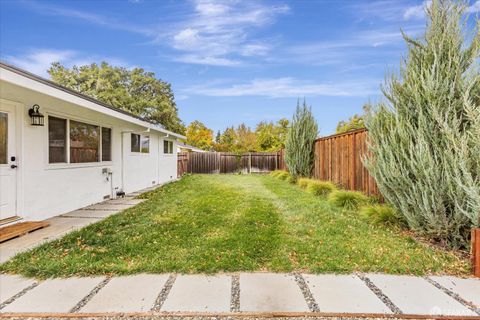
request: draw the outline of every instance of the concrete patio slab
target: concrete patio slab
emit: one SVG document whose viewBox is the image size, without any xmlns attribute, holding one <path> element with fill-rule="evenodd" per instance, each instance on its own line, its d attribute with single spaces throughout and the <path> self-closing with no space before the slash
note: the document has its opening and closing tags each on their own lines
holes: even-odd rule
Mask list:
<svg viewBox="0 0 480 320">
<path fill-rule="evenodd" d="M 119 212 L 121 211 L 119 210 L 84 210 L 80 209 L 72 212 L 61 215 L 61 217 L 72 218 L 88 218 L 103 219 Z"/>
<path fill-rule="evenodd" d="M 230 312 L 231 284 L 231 277 L 226 275 L 211 276 L 199 275 L 178 275 L 168 296 L 161 309 L 163 311 L 186 311 L 209 312 Z"/>
<path fill-rule="evenodd" d="M 327 312 L 340 313 L 344 312 L 351 313 L 393 313 L 366 285 L 361 279 L 354 275 L 303 275 L 304 278 L 321 312 Z"/>
<path fill-rule="evenodd" d="M 478 308 L 480 308 L 480 279 L 476 278 L 461 278 L 450 276 L 431 276 L 430 278 L 442 286 L 451 291 L 459 295 L 460 297 L 476 306 Z"/>
<path fill-rule="evenodd" d="M 114 204 L 102 203 L 98 203 L 100 204 L 95 204 L 84 208 L 79 210 L 107 210 L 111 211 L 112 210 L 121 211 L 129 208 L 134 206 L 135 204 L 130 205 L 124 204 Z"/>
<path fill-rule="evenodd" d="M 17 254 L 37 246 L 41 244 L 58 238 L 73 230 L 81 229 L 83 227 L 92 223 L 99 221 L 99 219 L 93 218 L 66 218 L 59 216 L 46 220 L 51 224 L 47 227 L 36 231 L 23 236 L 5 242 L 0 244 L 0 264 L 8 260 Z"/>
<path fill-rule="evenodd" d="M 80 309 L 79 313 L 112 312 L 143 312 L 150 311 L 153 307 L 157 298 L 169 276 L 166 274 L 159 275 L 141 274 L 140 275 L 119 277 L 113 278 L 108 282 L 106 286 L 99 291 L 84 307 Z"/>
<path fill-rule="evenodd" d="M 14 275 L 0 274 L 0 303 L 4 302 L 36 282 L 35 280 L 21 277 L 22 276 Z"/>
<path fill-rule="evenodd" d="M 105 278 L 96 276 L 95 278 L 80 278 L 54 279 L 46 280 L 36 287 L 29 291 L 24 295 L 5 307 L 1 312 L 59 312 L 64 313 L 68 312 L 79 302 L 86 296 Z"/>
<path fill-rule="evenodd" d="M 421 277 L 409 276 L 400 276 L 377 274 L 370 274 L 366 276 L 405 314 L 442 315 L 472 316 L 476 314 L 463 305 L 458 302 L 444 292 L 437 288 Z"/>
<path fill-rule="evenodd" d="M 279 312 L 301 312 L 310 311 L 305 299 L 293 276 L 284 274 L 260 273 L 240 273 L 240 311 Z"/>
</svg>

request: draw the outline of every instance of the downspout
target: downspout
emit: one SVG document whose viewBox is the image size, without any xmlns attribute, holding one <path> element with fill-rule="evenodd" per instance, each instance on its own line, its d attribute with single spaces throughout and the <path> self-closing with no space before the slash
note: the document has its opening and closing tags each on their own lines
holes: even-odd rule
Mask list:
<svg viewBox="0 0 480 320">
<path fill-rule="evenodd" d="M 124 131 L 121 131 L 121 191 L 123 191 L 125 190 L 124 179 L 124 169 L 125 171 L 124 164 L 124 134 L 127 133 L 131 133 L 134 131 L 132 130 L 128 130 Z"/>
</svg>

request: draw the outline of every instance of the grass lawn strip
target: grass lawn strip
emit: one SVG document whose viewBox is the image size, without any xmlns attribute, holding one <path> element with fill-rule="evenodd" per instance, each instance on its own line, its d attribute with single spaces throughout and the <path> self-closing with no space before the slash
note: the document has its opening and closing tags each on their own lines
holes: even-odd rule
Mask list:
<svg viewBox="0 0 480 320">
<path fill-rule="evenodd" d="M 422 275 L 435 273 L 464 274 L 469 272 L 468 261 L 448 252 L 419 243 L 396 228 L 370 224 L 358 217 L 358 212 L 341 210 L 328 204 L 326 199 L 305 192 L 297 186 L 263 175 L 196 175 L 185 177 L 179 181 L 165 186 L 145 195 L 149 200 L 102 221 L 71 233 L 62 238 L 21 254 L 0 267 L 0 272 L 13 272 L 41 278 L 66 276 L 111 275 L 176 272 L 183 273 L 204 273 L 254 271 L 330 273 L 379 272 Z"/>
</svg>

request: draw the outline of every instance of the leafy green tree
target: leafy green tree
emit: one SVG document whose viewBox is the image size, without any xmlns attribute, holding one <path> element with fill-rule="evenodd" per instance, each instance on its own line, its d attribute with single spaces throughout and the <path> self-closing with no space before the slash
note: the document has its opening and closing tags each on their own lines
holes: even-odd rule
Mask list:
<svg viewBox="0 0 480 320">
<path fill-rule="evenodd" d="M 364 117 L 365 116 L 360 116 L 356 114 L 352 117 L 350 117 L 348 121 L 340 121 L 337 126 L 336 131 L 337 134 L 343 133 L 356 130 L 365 128 Z"/>
<path fill-rule="evenodd" d="M 187 138 L 186 143 L 204 150 L 208 151 L 212 149 L 214 143 L 213 140 L 213 131 L 205 126 L 201 121 L 195 120 L 189 124 L 186 130 L 186 136 Z"/>
<path fill-rule="evenodd" d="M 413 39 L 404 35 L 408 48 L 408 55 L 401 64 L 399 77 L 392 75 L 383 89 L 386 101 L 379 104 L 368 113 L 366 124 L 369 131 L 369 148 L 371 155 L 365 159 L 366 166 L 375 179 L 384 198 L 400 212 L 411 229 L 454 247 L 467 247 L 471 227 L 479 224 L 480 198 L 480 75 L 478 67 L 480 45 L 479 20 L 473 35 L 465 40 L 464 3 L 450 0 L 433 0 L 427 11 L 427 27 L 425 35 L 420 39 Z"/>
<path fill-rule="evenodd" d="M 257 126 L 255 131 L 257 140 L 257 148 L 262 151 L 277 151 L 285 147 L 285 143 L 286 137 L 288 130 L 289 121 L 286 119 L 280 119 L 277 123 L 269 122 L 260 122 Z"/>
<path fill-rule="evenodd" d="M 318 132 L 318 127 L 310 108 L 307 106 L 304 100 L 302 107 L 299 102 L 298 102 L 291 126 L 288 132 L 285 148 L 285 161 L 288 169 L 293 177 L 308 177 L 311 175 L 314 163 L 314 145 Z"/>
<path fill-rule="evenodd" d="M 240 124 L 242 125 L 239 125 L 236 131 L 237 141 L 236 145 L 233 151 L 238 152 L 254 152 L 258 151 L 257 146 L 256 140 L 256 136 L 255 132 L 252 131 L 250 127 L 249 127 L 244 124 Z"/>
<path fill-rule="evenodd" d="M 215 150 L 219 152 L 229 152 L 234 150 L 234 147 L 236 143 L 237 137 L 234 127 L 228 127 L 219 137 L 216 141 L 215 146 Z"/>
<path fill-rule="evenodd" d="M 173 92 L 169 83 L 156 78 L 154 73 L 148 72 L 141 68 L 128 69 L 121 67 L 115 67 L 103 61 L 99 66 L 95 63 L 78 67 L 66 68 L 57 62 L 52 64 L 48 71 L 53 81 L 61 85 L 79 92 L 120 109 L 134 114 L 154 123 L 162 125 L 167 129 L 179 133 L 185 133 L 185 127 L 179 118 Z"/>
</svg>

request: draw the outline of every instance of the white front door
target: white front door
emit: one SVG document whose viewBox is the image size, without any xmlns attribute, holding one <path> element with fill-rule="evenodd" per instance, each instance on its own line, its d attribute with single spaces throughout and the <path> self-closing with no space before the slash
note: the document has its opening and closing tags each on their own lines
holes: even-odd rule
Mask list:
<svg viewBox="0 0 480 320">
<path fill-rule="evenodd" d="M 16 198 L 17 192 L 16 188 L 17 178 L 17 173 L 16 164 L 17 164 L 15 128 L 16 121 L 15 113 L 15 109 L 13 106 L 2 103 L 0 105 L 0 220 L 12 217 L 16 215 Z"/>
</svg>

